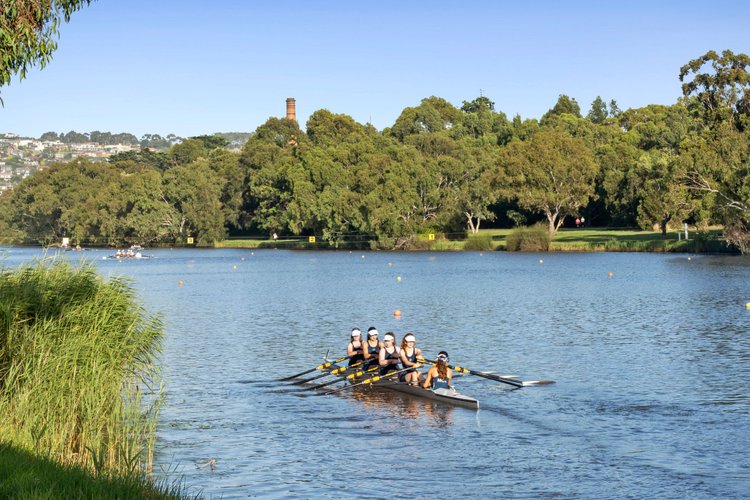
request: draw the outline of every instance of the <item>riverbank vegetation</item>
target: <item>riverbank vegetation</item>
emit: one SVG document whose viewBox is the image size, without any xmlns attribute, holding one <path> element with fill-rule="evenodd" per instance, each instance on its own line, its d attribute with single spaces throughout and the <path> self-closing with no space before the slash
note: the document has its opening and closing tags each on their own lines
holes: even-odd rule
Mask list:
<svg viewBox="0 0 750 500">
<path fill-rule="evenodd" d="M 13 461 L 20 456 L 50 476 L 38 476 L 45 489 L 61 478 L 64 488 L 75 487 L 75 476 L 83 474 L 132 485 L 149 485 L 144 474 L 150 472 L 154 449 L 155 427 L 161 401 L 161 389 L 156 361 L 162 340 L 162 326 L 158 318 L 148 316 L 136 301 L 135 293 L 125 280 L 115 278 L 105 282 L 90 264 L 74 268 L 64 261 L 54 260 L 0 272 L 0 415 L 0 463 L 3 469 L 19 472 Z M 0 491 L 14 492 L 15 485 L 30 481 L 29 472 L 0 481 Z M 41 499 L 44 489 L 31 490 Z"/>
<path fill-rule="evenodd" d="M 279 246 L 287 239 L 314 239 L 334 247 L 420 249 L 423 234 L 445 234 L 450 244 L 489 227 L 506 228 L 543 222 L 554 247 L 560 229 L 575 227 L 574 220 L 581 217 L 584 226 L 654 229 L 665 235 L 688 224 L 693 232 L 721 224 L 725 241 L 741 252 L 750 252 L 750 89 L 749 56 L 728 51 L 718 54 L 712 51 L 684 65 L 676 75 L 683 81 L 683 96 L 673 105 L 653 105 L 621 111 L 614 100 L 596 99 L 584 116 L 576 99 L 563 95 L 540 120 L 506 116 L 484 95 L 456 107 L 438 96 L 425 98 L 417 106 L 405 108 L 391 127 L 378 131 L 347 116 L 320 109 L 311 115 L 304 130 L 293 120 L 272 118 L 256 129 L 239 154 L 228 150 L 224 138 L 209 135 L 188 139 L 164 152 L 145 150 L 115 155 L 105 164 L 80 159 L 40 171 L 0 198 L 0 237 L 3 243 L 59 244 L 64 237 L 83 246 L 216 244 L 229 235 L 277 236 Z"/>
</svg>

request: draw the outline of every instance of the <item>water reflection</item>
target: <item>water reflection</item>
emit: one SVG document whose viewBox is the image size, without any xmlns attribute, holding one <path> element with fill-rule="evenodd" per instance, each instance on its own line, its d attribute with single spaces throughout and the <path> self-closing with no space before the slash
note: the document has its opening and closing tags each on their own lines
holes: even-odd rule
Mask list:
<svg viewBox="0 0 750 500">
<path fill-rule="evenodd" d="M 377 413 L 387 417 L 397 422 L 403 419 L 415 420 L 435 428 L 448 428 L 452 423 L 453 406 L 416 397 L 376 387 L 363 388 L 359 387 L 341 394 L 341 397 L 348 397 L 357 401 L 369 412 Z"/>
</svg>

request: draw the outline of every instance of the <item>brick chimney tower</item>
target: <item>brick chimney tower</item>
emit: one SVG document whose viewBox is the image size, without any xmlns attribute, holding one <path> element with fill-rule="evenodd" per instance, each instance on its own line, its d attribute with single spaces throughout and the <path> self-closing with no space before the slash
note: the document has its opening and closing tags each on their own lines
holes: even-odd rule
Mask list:
<svg viewBox="0 0 750 500">
<path fill-rule="evenodd" d="M 295 99 L 290 97 L 286 99 L 286 118 L 293 121 L 297 122 L 296 115 L 296 103 Z"/>
</svg>

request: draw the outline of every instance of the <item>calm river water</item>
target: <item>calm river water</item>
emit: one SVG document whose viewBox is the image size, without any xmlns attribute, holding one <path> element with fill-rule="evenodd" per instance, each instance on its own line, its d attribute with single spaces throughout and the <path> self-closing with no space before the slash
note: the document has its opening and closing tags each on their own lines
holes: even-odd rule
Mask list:
<svg viewBox="0 0 750 500">
<path fill-rule="evenodd" d="M 162 313 L 168 327 L 163 362 L 168 402 L 160 418 L 158 462 L 162 468 L 181 473 L 192 490 L 214 498 L 248 497 L 477 498 L 737 498 L 750 496 L 750 311 L 750 259 L 735 257 L 603 253 L 581 254 L 307 252 L 232 250 L 155 250 L 156 259 L 121 262 L 101 259 L 103 251 L 66 255 L 91 259 L 105 276 L 130 275 L 149 311 Z M 554 379 L 557 384 L 517 390 L 469 375 L 455 381 L 460 390 L 481 400 L 481 410 L 473 411 L 381 392 L 305 398 L 270 381 L 318 365 L 326 351 L 343 354 L 352 325 L 365 329 L 374 324 L 380 331 L 415 332 L 419 346 L 429 355 L 446 348 L 455 364 L 533 379 Z M 4 249 L 1 263 L 11 267 L 41 254 L 37 249 Z"/>
</svg>

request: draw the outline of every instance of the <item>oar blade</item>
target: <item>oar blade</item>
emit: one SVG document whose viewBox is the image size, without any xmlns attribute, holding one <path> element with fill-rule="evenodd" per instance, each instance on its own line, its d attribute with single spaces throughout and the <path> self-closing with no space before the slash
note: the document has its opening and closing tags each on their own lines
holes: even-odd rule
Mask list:
<svg viewBox="0 0 750 500">
<path fill-rule="evenodd" d="M 530 386 L 547 385 L 556 383 L 552 380 L 536 380 L 534 381 L 523 381 L 523 387 Z"/>
</svg>

